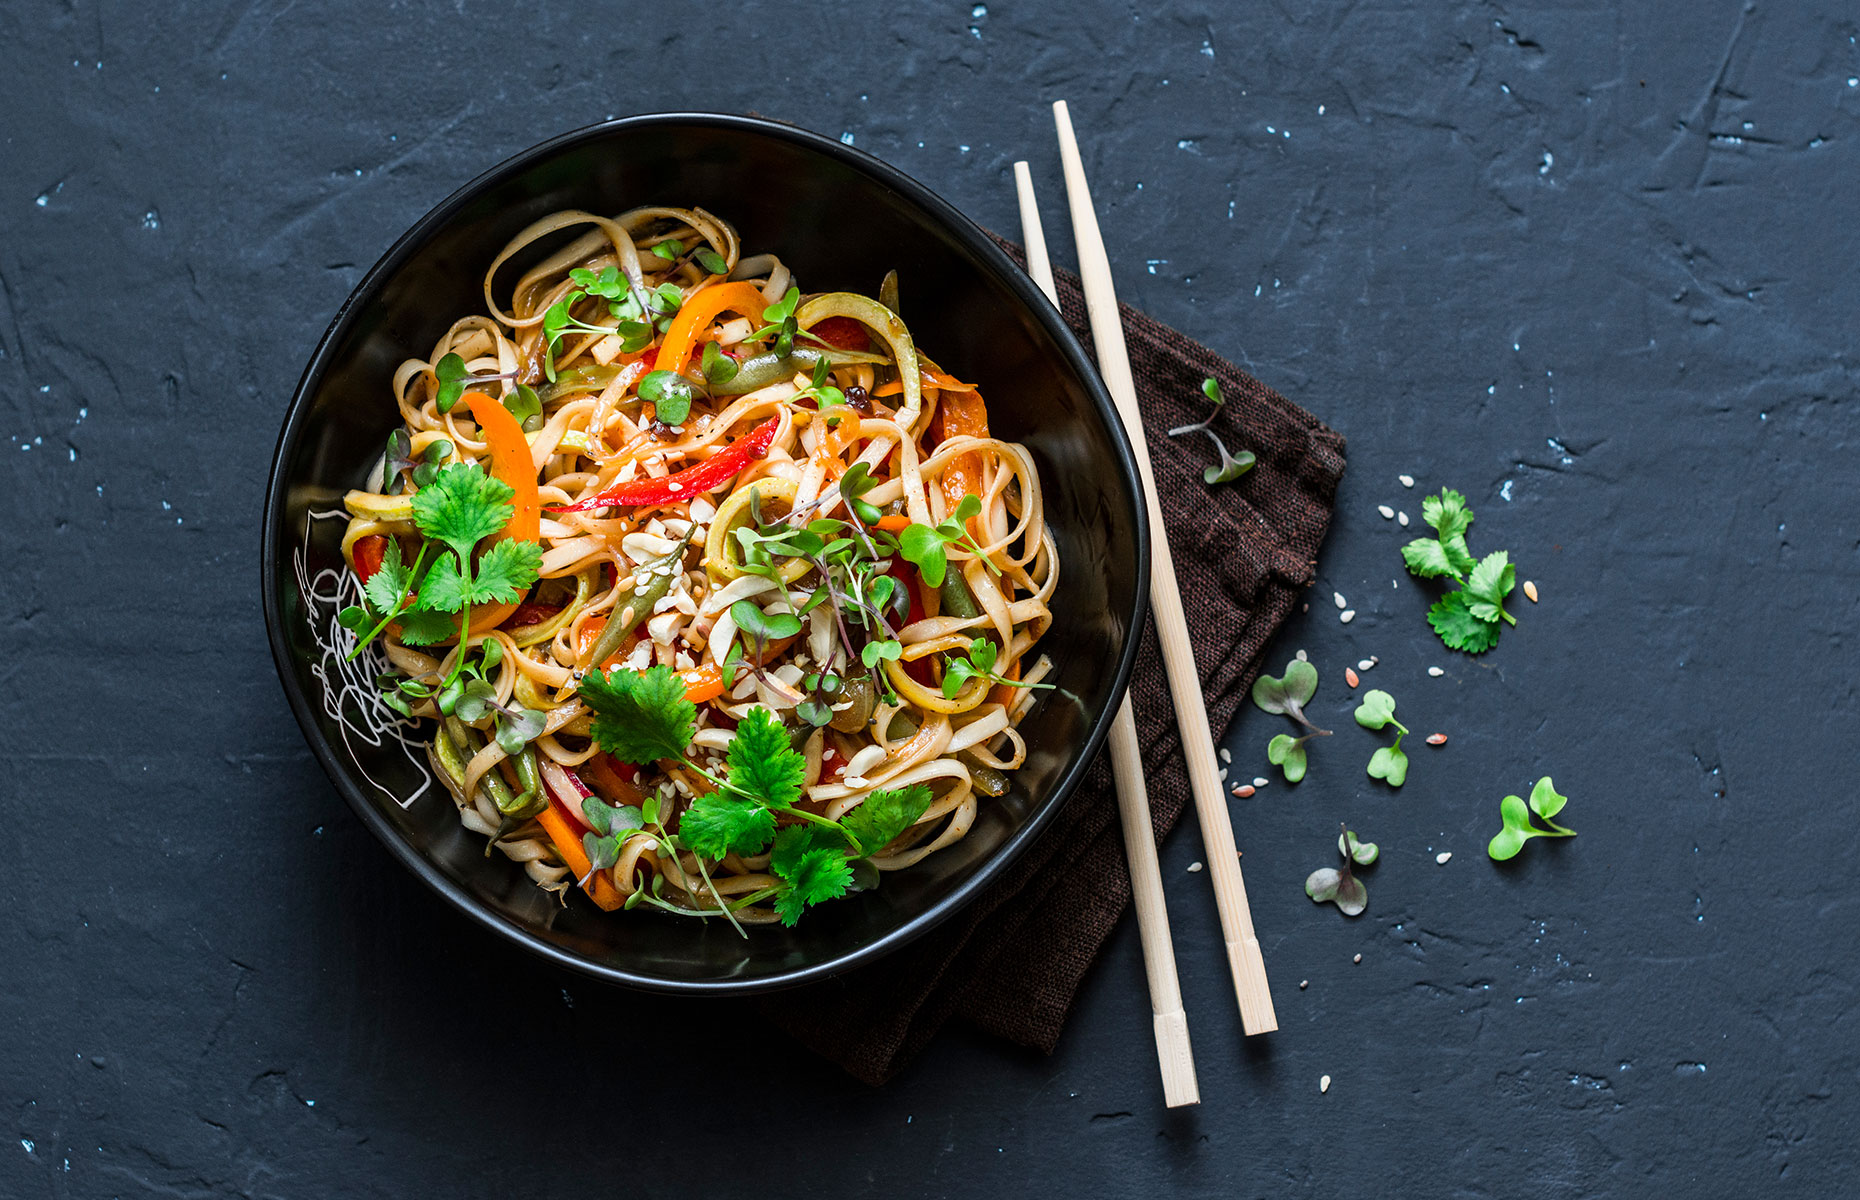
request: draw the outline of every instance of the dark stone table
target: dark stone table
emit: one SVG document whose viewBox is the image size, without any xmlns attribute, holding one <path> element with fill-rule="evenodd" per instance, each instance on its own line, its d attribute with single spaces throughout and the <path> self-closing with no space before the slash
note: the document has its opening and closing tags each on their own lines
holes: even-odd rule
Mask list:
<svg viewBox="0 0 1860 1200">
<path fill-rule="evenodd" d="M 1851 1192 L 1860 1137 L 1854 642 L 1860 559 L 1855 493 L 1860 22 L 1850 4 L 1448 4 L 1219 6 L 943 4 L 901 17 L 872 6 L 416 6 L 249 4 L 131 5 L 12 3 L 0 16 L 7 98 L 0 186 L 0 666 L 7 845 L 0 874 L 0 1196 L 23 1197 L 714 1195 L 1078 1195 L 1829 1196 Z M 1302 646 L 1324 671 L 1311 777 L 1232 804 L 1282 1030 L 1242 1040 L 1192 821 L 1162 852 L 1205 1103 L 1162 1110 L 1134 926 L 1125 922 L 1050 1060 L 953 1028 L 893 1084 L 873 1092 L 772 1034 L 747 1007 L 618 994 L 540 965 L 447 911 L 362 830 L 311 760 L 276 682 L 258 615 L 258 506 L 284 403 L 314 342 L 361 273 L 413 219 L 478 171 L 549 135 L 615 114 L 683 107 L 761 111 L 844 137 L 919 177 L 989 227 L 1016 230 L 1010 163 L 1031 160 L 1058 257 L 1072 259 L 1047 101 L 1070 99 L 1125 299 L 1221 350 L 1349 436 L 1350 464 L 1310 605 L 1273 648 L 1274 669 Z M 1431 636 L 1382 503 L 1418 516 L 1421 491 L 1449 485 L 1472 499 L 1475 550 L 1508 549 L 1543 595 L 1485 658 L 1448 654 Z M 1411 780 L 1396 794 L 1362 774 L 1376 737 L 1354 727 L 1342 667 L 1368 656 L 1414 732 Z M 1484 857 L 1501 798 L 1550 773 L 1568 796 L 1572 841 L 1533 843 L 1507 868 Z M 1360 920 L 1303 896 L 1342 819 L 1384 847 Z M 1284 722 L 1249 709 L 1227 739 L 1240 777 L 1267 773 L 1262 747 Z"/>
</svg>

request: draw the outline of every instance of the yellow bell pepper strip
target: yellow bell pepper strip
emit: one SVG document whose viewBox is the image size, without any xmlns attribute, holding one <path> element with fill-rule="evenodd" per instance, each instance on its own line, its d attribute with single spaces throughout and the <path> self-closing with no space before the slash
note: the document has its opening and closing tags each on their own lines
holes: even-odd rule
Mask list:
<svg viewBox="0 0 1860 1200">
<path fill-rule="evenodd" d="M 517 419 L 496 399 L 483 392 L 472 392 L 463 397 L 488 446 L 491 458 L 491 475 L 513 489 L 513 515 L 496 538 L 536 541 L 540 538 L 540 503 L 536 471 L 528 442 Z M 497 627 L 518 609 L 518 602 L 486 606 L 473 611 L 470 628 L 476 635 Z"/>
<path fill-rule="evenodd" d="M 568 819 L 553 801 L 536 818 L 548 834 L 557 851 L 575 879 L 579 881 L 588 875 L 591 864 L 578 837 Z M 624 898 L 606 873 L 602 872 L 592 879 L 589 894 L 594 903 L 604 911 L 614 911 L 623 905 Z"/>
<path fill-rule="evenodd" d="M 682 373 L 696 349 L 698 336 L 723 312 L 732 311 L 748 318 L 753 325 L 759 325 L 767 305 L 758 287 L 745 281 L 711 285 L 686 298 L 669 327 L 657 352 L 655 369 Z"/>
</svg>

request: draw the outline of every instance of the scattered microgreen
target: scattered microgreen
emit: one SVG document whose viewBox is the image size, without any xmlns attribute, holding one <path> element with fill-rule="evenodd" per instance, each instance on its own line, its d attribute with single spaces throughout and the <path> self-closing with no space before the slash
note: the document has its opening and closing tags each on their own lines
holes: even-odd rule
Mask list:
<svg viewBox="0 0 1860 1200">
<path fill-rule="evenodd" d="M 722 275 L 727 274 L 730 268 L 726 259 L 716 251 L 708 247 L 698 249 L 692 258 L 708 273 L 712 275 Z"/>
<path fill-rule="evenodd" d="M 971 493 L 964 496 L 953 513 L 935 526 L 914 523 L 900 532 L 898 540 L 902 557 L 917 566 L 926 586 L 941 587 L 947 572 L 948 561 L 947 552 L 951 546 L 965 550 L 983 563 L 991 573 L 999 573 L 974 540 L 967 526 L 968 520 L 980 513 L 980 498 Z"/>
<path fill-rule="evenodd" d="M 440 414 L 448 413 L 457 403 L 464 393 L 469 376 L 464 360 L 458 354 L 448 352 L 434 366 L 434 373 L 437 384 L 435 403 Z"/>
<path fill-rule="evenodd" d="M 685 251 L 683 243 L 676 239 L 666 239 L 652 247 L 648 252 L 670 263 L 674 263 L 682 257 Z"/>
<path fill-rule="evenodd" d="M 1383 779 L 1395 788 L 1403 785 L 1408 767 L 1408 758 L 1401 748 L 1401 741 L 1410 732 L 1394 715 L 1396 705 L 1392 695 L 1379 689 L 1372 689 L 1366 693 L 1354 716 L 1358 724 L 1367 729 L 1380 730 L 1391 724 L 1400 730 L 1393 745 L 1376 749 L 1367 767 L 1367 772 L 1371 777 Z"/>
<path fill-rule="evenodd" d="M 524 432 L 534 432 L 543 426 L 542 404 L 540 398 L 534 389 L 524 384 L 518 384 L 502 401 L 503 406 L 516 418 Z"/>
<path fill-rule="evenodd" d="M 583 819 L 591 831 L 583 835 L 582 842 L 590 864 L 588 874 L 578 881 L 585 888 L 595 873 L 611 868 L 617 863 L 625 841 L 648 824 L 640 807 L 611 805 L 596 797 L 582 797 L 581 806 Z"/>
<path fill-rule="evenodd" d="M 816 361 L 810 377 L 809 385 L 790 398 L 790 403 L 797 403 L 804 399 L 814 399 L 817 408 L 821 411 L 847 403 L 844 391 L 830 384 L 833 362 L 823 353 Z M 838 421 L 838 416 L 830 416 L 826 419 L 830 425 Z"/>
<path fill-rule="evenodd" d="M 762 319 L 766 322 L 762 327 L 752 332 L 746 340 L 759 340 L 771 334 L 776 335 L 772 348 L 777 355 L 785 358 L 792 352 L 794 339 L 798 331 L 798 324 L 794 315 L 800 296 L 798 288 L 791 286 L 781 299 L 765 308 Z"/>
<path fill-rule="evenodd" d="M 1008 679 L 994 671 L 998 653 L 997 645 L 985 637 L 971 640 L 968 654 L 964 656 L 951 653 L 946 656 L 945 674 L 941 686 L 945 698 L 953 699 L 971 678 L 981 678 L 993 684 L 1003 684 L 1011 687 L 1052 688 L 1051 684 L 1026 682 Z"/>
<path fill-rule="evenodd" d="M 679 374 L 668 370 L 654 370 L 645 375 L 639 384 L 638 393 L 642 399 L 653 404 L 656 419 L 668 425 L 680 425 L 686 420 L 697 391 L 692 382 Z"/>
<path fill-rule="evenodd" d="M 1516 856 L 1529 839 L 1539 837 L 1573 837 L 1577 833 L 1556 823 L 1553 819 L 1564 807 L 1567 798 L 1554 790 L 1551 777 L 1545 776 L 1533 787 L 1528 804 L 1516 795 L 1507 795 L 1501 802 L 1500 811 L 1503 828 L 1490 840 L 1487 853 L 1493 860 L 1504 861 Z M 1534 812 L 1548 828 L 1540 828 L 1530 819 Z"/>
<path fill-rule="evenodd" d="M 601 337 L 612 335 L 620 340 L 622 351 L 635 354 L 650 344 L 655 328 L 662 333 L 684 300 L 682 291 L 674 284 L 666 283 L 641 298 L 616 268 L 609 266 L 597 275 L 584 267 L 571 270 L 569 279 L 578 286 L 546 310 L 542 324 L 546 342 L 544 374 L 551 383 L 557 381 L 555 359 L 558 342 L 572 332 Z M 606 307 L 615 325 L 596 324 L 574 317 L 571 310 L 584 296 L 607 301 Z"/>
<path fill-rule="evenodd" d="M 1343 864 L 1338 868 L 1320 868 L 1309 875 L 1305 883 L 1306 894 L 1315 902 L 1333 902 L 1345 916 L 1358 916 L 1365 910 L 1367 902 L 1366 886 L 1354 875 L 1353 866 L 1373 863 L 1377 855 L 1376 844 L 1358 842 L 1355 833 L 1343 826 L 1337 844 Z"/>
<path fill-rule="evenodd" d="M 740 368 L 735 360 L 722 352 L 716 342 L 705 342 L 700 361 L 700 370 L 706 382 L 713 386 L 727 383 L 736 377 Z"/>
<path fill-rule="evenodd" d="M 1269 713 L 1287 715 L 1309 731 L 1297 738 L 1282 734 L 1272 738 L 1267 747 L 1268 760 L 1281 768 L 1287 782 L 1297 783 L 1306 775 L 1307 763 L 1305 743 L 1315 737 L 1332 735 L 1330 731 L 1319 728 L 1308 719 L 1303 710 L 1315 695 L 1319 680 L 1317 669 L 1306 660 L 1295 658 L 1287 664 L 1284 675 L 1277 678 L 1263 674 L 1256 679 L 1251 694 L 1255 706 Z"/>
<path fill-rule="evenodd" d="M 1463 494 L 1444 488 L 1439 495 L 1423 498 L 1422 519 L 1437 532 L 1434 538 L 1415 538 L 1401 549 L 1409 573 L 1421 578 L 1450 578 L 1462 586 L 1446 593 L 1428 609 L 1428 621 L 1447 648 L 1478 655 L 1497 644 L 1500 620 L 1515 626 L 1516 620 L 1502 607 L 1515 584 L 1515 568 L 1505 551 L 1496 551 L 1476 560 L 1467 545 L 1466 534 L 1475 517 Z"/>
<path fill-rule="evenodd" d="M 1231 482 L 1238 479 L 1255 465 L 1256 457 L 1251 451 L 1242 450 L 1238 455 L 1231 454 L 1220 437 L 1211 427 L 1224 407 L 1224 396 L 1217 380 L 1210 377 L 1203 380 L 1202 391 L 1215 405 L 1208 417 L 1201 422 L 1172 428 L 1167 432 L 1171 438 L 1200 432 L 1212 441 L 1220 457 L 1218 464 L 1206 467 L 1203 472 L 1204 480 L 1209 485 Z"/>
</svg>

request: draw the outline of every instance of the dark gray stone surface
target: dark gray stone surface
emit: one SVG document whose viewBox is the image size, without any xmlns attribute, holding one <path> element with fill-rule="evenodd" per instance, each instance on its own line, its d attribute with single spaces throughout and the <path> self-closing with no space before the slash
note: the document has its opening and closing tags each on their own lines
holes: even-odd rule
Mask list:
<svg viewBox="0 0 1860 1200">
<path fill-rule="evenodd" d="M 1210 1195 L 1830 1196 L 1852 1192 L 1859 1120 L 1852 636 L 1860 558 L 1855 501 L 1855 185 L 1860 176 L 1860 25 L 1850 4 L 1396 4 L 939 5 L 896 16 L 872 6 L 413 6 L 179 3 L 146 9 L 80 0 L 0 9 L 7 114 L 0 121 L 0 665 L 6 849 L 0 853 L 0 1194 L 10 1197 L 642 1194 L 649 1186 L 780 1195 L 958 1196 L 1018 1184 L 1035 1194 Z M 870 1092 L 769 1033 L 746 1007 L 615 994 L 537 965 L 446 911 L 362 831 L 312 762 L 282 700 L 257 614 L 257 510 L 282 407 L 313 343 L 362 270 L 418 215 L 480 169 L 551 134 L 614 114 L 682 107 L 760 111 L 838 134 L 917 175 L 989 227 L 1015 229 L 1010 162 L 1031 159 L 1059 257 L 1071 252 L 1046 101 L 1072 101 L 1124 298 L 1232 356 L 1350 437 L 1351 464 L 1311 605 L 1272 656 L 1306 647 L 1324 672 L 1312 776 L 1233 805 L 1282 1031 L 1242 1043 L 1192 822 L 1163 853 L 1205 1104 L 1162 1112 L 1134 929 L 1121 930 L 1051 1060 L 953 1029 L 891 1087 Z M 1450 484 L 1473 499 L 1475 549 L 1508 548 L 1544 596 L 1478 661 L 1439 648 L 1378 503 L 1419 515 L 1420 490 Z M 1395 794 L 1361 774 L 1376 739 L 1350 724 L 1342 667 L 1368 655 L 1417 736 L 1446 731 Z M 1496 868 L 1482 854 L 1502 795 L 1553 773 L 1581 835 Z M 1301 894 L 1342 818 L 1384 847 L 1365 917 L 1349 922 Z M 1249 711 L 1229 737 L 1239 777 L 1254 774 L 1279 720 Z"/>
</svg>

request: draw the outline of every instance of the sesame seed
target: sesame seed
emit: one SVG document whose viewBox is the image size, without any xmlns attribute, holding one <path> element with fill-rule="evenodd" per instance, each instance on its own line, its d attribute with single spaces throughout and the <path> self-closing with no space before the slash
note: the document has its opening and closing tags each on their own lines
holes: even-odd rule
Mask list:
<svg viewBox="0 0 1860 1200">
<path fill-rule="evenodd" d="M 1399 480 L 1405 488 L 1413 488 L 1415 481 L 1411 475 L 1403 474 L 1399 476 Z"/>
<path fill-rule="evenodd" d="M 1452 852 L 1442 852 L 1436 855 L 1436 860 L 1437 864 L 1444 865 L 1452 858 Z"/>
<path fill-rule="evenodd" d="M 1359 677 L 1355 670 L 1350 668 L 1346 668 L 1345 676 L 1348 686 L 1354 689 L 1359 685 L 1360 681 Z"/>
<path fill-rule="evenodd" d="M 1232 789 L 1233 795 L 1239 798 L 1248 798 L 1255 794 L 1255 788 L 1249 785 L 1241 785 Z"/>
<path fill-rule="evenodd" d="M 1426 741 L 1428 745 L 1438 746 L 1446 744 L 1447 740 L 1447 735 L 1440 733 L 1436 733 L 1427 737 Z"/>
<path fill-rule="evenodd" d="M 1325 1073 L 1320 1080 L 1320 1093 L 1327 1093 L 1331 1085 L 1331 1076 Z"/>
<path fill-rule="evenodd" d="M 1428 675 L 1432 677 L 1439 677 L 1444 675 L 1444 670 L 1436 666 L 1430 666 L 1427 670 Z"/>
<path fill-rule="evenodd" d="M 1333 597 L 1335 605 L 1339 610 L 1347 608 L 1347 602 L 1344 596 L 1339 592 L 1334 592 Z"/>
<path fill-rule="evenodd" d="M 1356 953 L 1353 958 L 1353 963 L 1360 964 L 1362 961 L 1362 953 Z"/>
<path fill-rule="evenodd" d="M 1538 591 L 1534 581 L 1526 580 L 1523 585 L 1523 592 L 1532 603 L 1538 602 Z"/>
<path fill-rule="evenodd" d="M 1228 748 L 1222 747 L 1219 751 L 1219 755 L 1223 763 L 1231 763 L 1232 756 L 1231 752 Z"/>
<path fill-rule="evenodd" d="M 1308 986 L 1308 980 L 1301 980 L 1299 984 L 1300 990 L 1305 990 Z"/>
<path fill-rule="evenodd" d="M 1347 624 L 1353 620 L 1356 614 L 1355 610 L 1351 609 L 1346 609 L 1340 615 L 1340 622 Z"/>
<path fill-rule="evenodd" d="M 1410 523 L 1408 516 L 1405 511 L 1398 513 L 1398 522 L 1400 526 L 1407 527 Z"/>
<path fill-rule="evenodd" d="M 1203 864 L 1197 861 L 1190 864 L 1187 868 L 1188 873 L 1197 873 L 1203 870 Z"/>
<path fill-rule="evenodd" d="M 666 484 L 667 490 L 674 493 L 682 491 L 683 485 L 675 480 Z"/>
<path fill-rule="evenodd" d="M 1395 515 L 1395 509 L 1385 504 L 1378 506 L 1378 511 L 1385 520 L 1393 519 Z"/>
<path fill-rule="evenodd" d="M 1263 787 L 1268 785 L 1270 781 L 1267 777 L 1255 777 L 1252 782 L 1253 786 L 1257 788 Z"/>
<path fill-rule="evenodd" d="M 1227 768 L 1221 768 L 1218 773 L 1218 777 L 1220 781 L 1224 782 L 1228 776 L 1228 772 Z"/>
<path fill-rule="evenodd" d="M 1367 671 L 1373 668 L 1377 660 L 1373 658 L 1366 658 L 1357 662 L 1357 669 L 1361 671 Z"/>
</svg>

